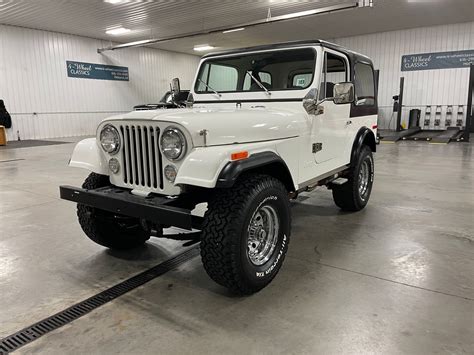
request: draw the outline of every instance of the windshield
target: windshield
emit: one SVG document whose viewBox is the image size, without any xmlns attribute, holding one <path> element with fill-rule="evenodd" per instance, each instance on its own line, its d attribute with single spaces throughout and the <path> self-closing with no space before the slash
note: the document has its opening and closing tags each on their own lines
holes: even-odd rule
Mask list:
<svg viewBox="0 0 474 355">
<path fill-rule="evenodd" d="M 313 81 L 316 57 L 316 51 L 310 48 L 283 50 L 259 53 L 232 56 L 221 58 L 211 58 L 205 61 L 201 66 L 195 88 L 195 93 L 215 93 L 250 92 L 260 91 L 299 90 L 309 87 Z"/>
</svg>

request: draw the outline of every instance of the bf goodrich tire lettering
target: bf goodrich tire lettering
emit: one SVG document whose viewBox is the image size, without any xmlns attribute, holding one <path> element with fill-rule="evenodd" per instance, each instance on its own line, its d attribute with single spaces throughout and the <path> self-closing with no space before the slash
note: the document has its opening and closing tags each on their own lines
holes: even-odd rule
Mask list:
<svg viewBox="0 0 474 355">
<path fill-rule="evenodd" d="M 218 283 L 228 288 L 234 293 L 247 294 L 257 292 L 273 280 L 282 264 L 287 251 L 290 235 L 291 213 L 286 189 L 281 182 L 274 178 L 264 175 L 248 175 L 239 180 L 233 188 L 219 191 L 210 203 L 206 215 L 202 233 L 201 252 L 204 267 L 211 278 Z M 251 261 L 248 251 L 248 229 L 255 212 L 266 206 L 270 206 L 277 212 L 279 220 L 279 232 L 275 247 L 272 253 L 263 265 L 257 265 Z"/>
</svg>

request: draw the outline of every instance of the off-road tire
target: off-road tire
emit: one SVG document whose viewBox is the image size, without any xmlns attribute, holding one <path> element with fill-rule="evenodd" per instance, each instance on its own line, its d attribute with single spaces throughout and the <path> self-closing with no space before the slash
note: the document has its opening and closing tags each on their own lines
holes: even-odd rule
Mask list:
<svg viewBox="0 0 474 355">
<path fill-rule="evenodd" d="M 150 233 L 144 230 L 139 219 L 118 215 L 114 215 L 113 213 L 80 204 L 77 204 L 77 214 L 80 226 L 86 235 L 94 242 L 110 249 L 125 250 L 131 249 L 139 246 L 145 243 L 150 237 Z M 85 189 L 95 189 L 110 185 L 109 177 L 95 173 L 91 173 L 86 179 L 82 187 Z"/>
<path fill-rule="evenodd" d="M 252 174 L 240 178 L 232 188 L 218 190 L 209 203 L 204 219 L 201 240 L 201 256 L 204 267 L 210 277 L 219 284 L 229 289 L 232 293 L 240 295 L 248 295 L 259 291 L 271 282 L 278 272 L 284 260 L 288 247 L 291 230 L 291 214 L 288 193 L 283 184 L 278 180 L 270 176 L 258 174 Z M 270 206 L 278 217 L 279 227 L 278 236 L 275 247 L 268 260 L 263 265 L 255 265 L 250 259 L 248 252 L 249 223 L 258 211 L 266 206 Z"/>
<path fill-rule="evenodd" d="M 360 211 L 366 206 L 369 200 L 374 180 L 374 162 L 372 152 L 368 146 L 364 145 L 361 150 L 356 162 L 351 168 L 349 173 L 348 180 L 344 185 L 333 185 L 332 188 L 333 198 L 336 205 L 344 211 Z M 367 164 L 369 171 L 367 190 L 362 196 L 359 189 L 360 176 L 359 175 L 364 164 Z"/>
</svg>

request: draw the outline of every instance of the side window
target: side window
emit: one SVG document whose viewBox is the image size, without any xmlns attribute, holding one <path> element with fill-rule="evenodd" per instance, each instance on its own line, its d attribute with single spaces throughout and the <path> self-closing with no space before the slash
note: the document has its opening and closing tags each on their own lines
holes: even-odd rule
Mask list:
<svg viewBox="0 0 474 355">
<path fill-rule="evenodd" d="M 271 88 L 272 84 L 272 78 L 271 74 L 267 72 L 262 71 L 260 72 L 259 73 L 259 78 L 257 77 L 263 84 L 268 84 Z M 248 91 L 251 90 L 252 83 L 254 83 L 254 81 L 249 75 L 245 75 L 245 78 L 243 88 L 244 91 Z"/>
<path fill-rule="evenodd" d="M 232 67 L 228 66 L 213 64 L 206 64 L 203 70 L 202 77 L 207 78 L 206 83 L 210 87 L 215 90 L 219 92 L 228 91 L 232 91 L 236 90 L 238 81 L 238 74 L 237 69 Z M 212 91 L 203 83 L 199 81 L 198 88 L 198 92 L 208 92 Z"/>
<path fill-rule="evenodd" d="M 355 84 L 356 106 L 371 106 L 375 105 L 375 82 L 373 68 L 369 65 L 361 63 L 357 63 L 355 66 Z"/>
<path fill-rule="evenodd" d="M 333 96 L 333 89 L 335 84 L 348 81 L 348 72 L 347 63 L 344 58 L 331 53 L 325 53 L 325 58 L 324 62 L 323 73 L 320 91 L 320 99 L 329 98 Z"/>
<path fill-rule="evenodd" d="M 305 88 L 309 86 L 312 81 L 313 75 L 312 73 L 301 73 L 294 75 L 292 81 L 292 87 L 295 88 Z"/>
</svg>

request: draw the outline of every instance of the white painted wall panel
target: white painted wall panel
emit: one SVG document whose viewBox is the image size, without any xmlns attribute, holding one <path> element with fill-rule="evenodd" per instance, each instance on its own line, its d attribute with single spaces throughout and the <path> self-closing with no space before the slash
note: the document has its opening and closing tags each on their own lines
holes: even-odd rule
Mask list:
<svg viewBox="0 0 474 355">
<path fill-rule="evenodd" d="M 104 41 L 57 33 L 0 25 L 0 97 L 6 101 L 7 107 L 13 115 L 14 129 L 8 131 L 9 139 L 16 139 L 17 129 L 23 139 L 34 138 L 45 138 L 93 134 L 95 127 L 100 120 L 116 113 L 129 111 L 136 104 L 156 101 L 167 89 L 170 78 L 181 77 L 183 88 L 189 88 L 198 64 L 198 57 L 194 56 L 148 48 L 137 48 L 97 54 L 95 49 L 107 45 Z M 381 70 L 379 91 L 380 117 L 380 127 L 387 127 L 392 112 L 392 96 L 398 93 L 399 77 L 405 76 L 405 103 L 407 109 L 429 105 L 465 105 L 467 101 L 468 69 L 456 69 L 410 72 L 400 72 L 402 54 L 470 49 L 474 49 L 474 22 L 466 23 L 389 32 L 354 37 L 340 38 L 333 41 L 374 58 L 376 68 Z M 109 81 L 67 78 L 66 60 L 81 61 L 126 66 L 130 68 L 130 82 Z M 391 128 L 396 123 L 392 119 Z"/>
<path fill-rule="evenodd" d="M 0 25 L 0 98 L 4 99 L 13 119 L 14 127 L 8 131 L 9 140 L 16 139 L 16 132 L 19 131 L 22 139 L 34 139 L 94 134 L 97 123 L 104 118 L 117 113 L 130 111 L 135 104 L 155 102 L 169 89 L 169 82 L 174 77 L 180 77 L 183 89 L 190 88 L 199 59 L 195 56 L 149 48 L 135 48 L 97 54 L 96 49 L 108 44 L 104 41 L 57 33 Z M 79 61 L 124 66 L 129 67 L 130 82 L 70 78 L 66 75 L 66 60 Z"/>
<path fill-rule="evenodd" d="M 436 111 L 434 105 L 455 105 L 454 110 L 457 110 L 457 105 L 467 105 L 467 92 L 469 77 L 469 69 L 453 69 L 407 72 L 401 72 L 401 55 L 429 52 L 436 52 L 474 49 L 474 22 L 456 24 L 412 29 L 336 39 L 335 42 L 356 51 L 367 55 L 373 59 L 376 69 L 380 69 L 379 95 L 380 115 L 379 123 L 382 128 L 388 127 L 392 111 L 392 97 L 398 93 L 400 76 L 405 76 L 404 106 L 406 105 L 403 116 L 404 121 L 408 120 L 408 111 L 413 108 L 421 108 L 423 121 L 424 106 L 433 105 L 432 112 Z M 395 118 L 391 122 L 391 128 L 395 128 Z"/>
</svg>

